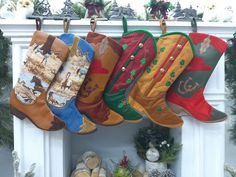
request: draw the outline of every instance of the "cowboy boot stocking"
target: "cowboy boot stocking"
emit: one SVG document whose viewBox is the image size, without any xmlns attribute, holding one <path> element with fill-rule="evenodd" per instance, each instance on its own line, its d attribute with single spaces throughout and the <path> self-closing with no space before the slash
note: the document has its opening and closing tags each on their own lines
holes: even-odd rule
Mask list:
<svg viewBox="0 0 236 177">
<path fill-rule="evenodd" d="M 173 128 L 182 127 L 183 122 L 175 113 L 171 111 L 166 101 L 166 95 L 167 91 L 176 79 L 189 63 L 193 57 L 193 52 L 192 45 L 191 41 L 188 36 L 182 33 L 176 33 L 168 33 L 163 35 L 158 39 L 157 44 L 158 52 L 156 58 L 152 62 L 147 68 L 146 71 L 135 84 L 129 95 L 129 104 L 133 107 L 138 111 L 143 113 L 151 120 L 155 123 L 166 127 Z"/>
<path fill-rule="evenodd" d="M 66 43 L 70 47 L 70 51 L 69 56 L 66 62 L 62 66 L 61 70 L 57 74 L 55 79 L 52 83 L 48 91 L 47 97 L 48 105 L 51 110 L 58 118 L 64 122 L 68 130 L 74 133 L 83 134 L 92 132 L 96 129 L 96 125 L 83 116 L 79 111 L 76 106 L 76 97 L 82 83 L 83 82 L 91 61 L 93 59 L 94 51 L 92 47 L 84 40 L 69 33 L 67 33 L 60 36 L 59 38 Z"/>
<path fill-rule="evenodd" d="M 114 125 L 123 122 L 123 117 L 117 113 L 109 109 L 109 108 L 104 101 L 102 96 L 108 81 L 114 68 L 120 57 L 122 53 L 122 48 L 112 39 L 101 34 L 90 32 L 87 36 L 86 40 L 94 47 L 95 51 L 95 56 L 92 62 L 88 72 L 79 92 L 77 102 L 77 106 L 81 112 L 95 122 L 99 124 L 106 125 Z"/>
<path fill-rule="evenodd" d="M 129 104 L 127 99 L 127 95 L 130 91 L 133 85 L 141 74 L 143 73 L 146 68 L 152 61 L 155 57 L 156 53 L 156 41 L 152 34 L 144 30 L 140 30 L 132 31 L 127 32 L 127 22 L 125 18 L 123 18 L 123 24 L 125 33 L 123 35 L 120 41 L 120 45 L 122 46 L 124 50 L 120 59 L 114 70 L 104 94 L 104 99 L 108 106 L 115 111 L 123 116 L 125 120 L 135 122 L 141 121 L 143 116 L 143 115 L 138 112 L 132 108 Z"/>
<path fill-rule="evenodd" d="M 204 97 L 203 93 L 208 80 L 222 55 L 227 47 L 227 43 L 220 39 L 214 36 L 200 33 L 192 33 L 189 35 L 193 42 L 196 53 L 191 63 L 181 75 L 175 82 L 169 91 L 167 95 L 167 99 L 172 109 L 177 113 L 184 111 L 198 120 L 205 122 L 217 122 L 225 120 L 227 116 L 226 114 L 217 110 L 207 103 Z"/>
<path fill-rule="evenodd" d="M 46 33 L 40 31 L 36 31 L 33 36 L 29 47 L 27 52 L 25 61 L 18 80 L 15 86 L 11 92 L 10 101 L 11 113 L 17 116 L 18 118 L 23 119 L 27 117 L 30 120 L 38 127 L 45 130 L 56 130 L 60 129 L 64 127 L 64 123 L 57 119 L 50 110 L 47 105 L 46 98 L 46 94 L 49 86 L 62 64 L 66 60 L 69 50 L 69 48 L 60 40 Z"/>
</svg>

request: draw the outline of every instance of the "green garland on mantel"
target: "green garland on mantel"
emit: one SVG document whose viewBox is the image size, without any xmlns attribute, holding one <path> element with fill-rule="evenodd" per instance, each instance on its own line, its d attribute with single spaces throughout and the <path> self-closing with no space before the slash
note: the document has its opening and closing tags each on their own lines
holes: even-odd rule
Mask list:
<svg viewBox="0 0 236 177">
<path fill-rule="evenodd" d="M 232 100 L 232 104 L 231 109 L 232 113 L 230 114 L 236 115 L 236 33 L 234 33 L 233 38 L 229 39 L 228 42 L 229 46 L 226 51 L 225 54 L 226 61 L 225 66 L 225 79 L 229 92 L 230 100 Z M 230 131 L 231 137 L 230 137 L 232 141 L 236 144 L 236 121 L 234 121 L 233 125 L 229 131 Z"/>
<path fill-rule="evenodd" d="M 12 85 L 12 77 L 9 71 L 10 55 L 10 46 L 11 44 L 9 39 L 3 36 L 3 33 L 0 29 L 0 147 L 4 146 L 8 147 L 12 149 L 13 145 L 13 124 L 12 117 L 9 110 L 10 106 L 9 105 L 9 90 L 11 89 Z"/>
</svg>

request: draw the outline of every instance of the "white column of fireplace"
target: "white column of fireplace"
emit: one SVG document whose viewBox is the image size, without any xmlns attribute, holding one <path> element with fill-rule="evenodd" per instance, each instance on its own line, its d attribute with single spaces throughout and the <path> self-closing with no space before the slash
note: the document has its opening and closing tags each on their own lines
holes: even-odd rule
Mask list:
<svg viewBox="0 0 236 177">
<path fill-rule="evenodd" d="M 183 144 L 182 152 L 179 154 L 179 158 L 175 166 L 173 167 L 176 171 L 178 177 L 223 177 L 225 127 L 224 123 L 208 124 L 201 123 L 187 116 L 183 116 L 184 121 L 184 125 L 182 129 L 173 130 L 175 136 L 177 141 Z M 22 121 L 14 117 L 14 146 L 19 155 L 21 162 L 20 169 L 22 172 L 27 170 L 32 163 L 37 163 L 36 173 L 36 177 L 68 177 L 71 169 L 71 145 L 74 145 L 71 141 L 71 134 L 64 130 L 53 132 L 48 132 L 40 130 L 27 120 Z M 33 20 L 14 21 L 8 21 L 0 20 L 0 27 L 6 36 L 10 37 L 12 42 L 13 62 L 13 80 L 15 84 L 20 71 L 20 67 L 25 55 L 26 50 L 35 28 L 35 24 Z M 225 89 L 224 78 L 224 58 L 222 57 L 207 86 L 205 94 L 208 101 L 218 109 L 224 110 Z M 235 27 L 231 24 L 203 23 L 198 23 L 199 31 L 215 35 L 224 39 L 230 38 L 234 32 Z M 112 37 L 119 38 L 122 33 L 122 26 L 121 22 L 107 21 L 109 22 L 98 22 L 97 28 L 97 32 L 103 33 Z M 130 29 L 146 29 L 153 33 L 156 37 L 160 35 L 160 30 L 158 26 L 158 22 L 148 22 L 134 21 L 129 23 Z M 72 21 L 71 25 L 70 32 L 78 35 L 84 37 L 89 30 L 89 21 L 83 20 L 79 21 Z M 42 30 L 50 33 L 53 35 L 59 35 L 63 32 L 62 21 L 44 21 Z M 189 33 L 191 30 L 190 23 L 186 22 L 167 22 L 169 32 L 178 31 Z"/>
</svg>

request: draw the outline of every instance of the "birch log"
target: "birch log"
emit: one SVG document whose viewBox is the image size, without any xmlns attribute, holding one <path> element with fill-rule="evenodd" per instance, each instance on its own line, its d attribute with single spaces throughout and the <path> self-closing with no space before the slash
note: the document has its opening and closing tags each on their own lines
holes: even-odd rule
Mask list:
<svg viewBox="0 0 236 177">
<path fill-rule="evenodd" d="M 72 176 L 70 177 L 89 177 L 91 176 L 91 172 L 89 168 L 82 162 L 79 162 L 76 167 L 76 168 L 72 174 Z"/>
<path fill-rule="evenodd" d="M 100 168 L 99 173 L 99 177 L 106 177 L 106 170 L 104 168 Z"/>
<path fill-rule="evenodd" d="M 93 169 L 92 172 L 91 177 L 99 177 L 99 173 L 100 167 L 97 167 Z"/>
<path fill-rule="evenodd" d="M 99 157 L 96 153 L 91 151 L 89 151 L 85 152 L 82 156 L 82 158 L 85 164 L 88 168 L 92 170 L 99 166 L 100 166 L 101 159 Z"/>
</svg>

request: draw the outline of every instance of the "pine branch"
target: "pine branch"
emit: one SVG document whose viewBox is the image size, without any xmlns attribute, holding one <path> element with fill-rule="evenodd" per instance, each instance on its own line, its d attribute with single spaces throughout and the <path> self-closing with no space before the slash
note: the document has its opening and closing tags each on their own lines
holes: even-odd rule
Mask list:
<svg viewBox="0 0 236 177">
<path fill-rule="evenodd" d="M 12 149 L 13 147 L 13 122 L 12 117 L 9 111 L 10 108 L 9 104 L 4 104 L 0 103 L 0 136 L 0 146 L 7 146 Z"/>
<path fill-rule="evenodd" d="M 11 148 L 13 148 L 13 124 L 12 117 L 9 111 L 10 107 L 8 103 L 3 103 L 1 98 L 4 90 L 6 90 L 5 88 L 11 87 L 12 79 L 12 78 L 9 74 L 9 70 L 8 63 L 10 58 L 9 54 L 10 46 L 10 40 L 7 38 L 3 36 L 3 32 L 0 30 L 0 78 L 0 99 L 1 97 L 0 108 L 0 146 L 7 146 Z"/>
<path fill-rule="evenodd" d="M 225 55 L 226 60 L 225 67 L 225 78 L 226 84 L 229 89 L 230 93 L 229 96 L 233 103 L 231 107 L 232 113 L 234 116 L 236 113 L 236 76 L 235 72 L 236 68 L 236 33 L 235 33 L 233 38 L 228 40 L 229 46 L 226 50 Z M 236 144 L 236 121 L 234 121 L 233 125 L 230 130 L 229 128 L 230 133 L 230 137 L 232 141 Z"/>
</svg>

